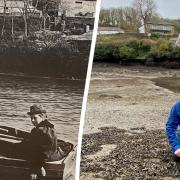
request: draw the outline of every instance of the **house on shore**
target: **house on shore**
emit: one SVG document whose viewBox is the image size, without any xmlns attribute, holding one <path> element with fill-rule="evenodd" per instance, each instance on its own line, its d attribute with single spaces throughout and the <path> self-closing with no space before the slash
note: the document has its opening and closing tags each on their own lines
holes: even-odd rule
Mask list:
<svg viewBox="0 0 180 180">
<path fill-rule="evenodd" d="M 42 12 L 38 10 L 33 6 L 32 7 L 32 2 L 31 0 L 27 3 L 29 4 L 25 4 L 23 0 L 6 0 L 6 3 L 4 0 L 0 0 L 0 16 L 13 16 L 17 17 L 18 16 L 22 16 L 24 13 L 25 7 L 26 7 L 28 15 L 31 15 L 35 17 L 40 17 L 42 16 Z"/>
<path fill-rule="evenodd" d="M 148 33 L 158 33 L 163 35 L 167 34 L 170 35 L 174 34 L 174 25 L 164 21 L 151 21 L 153 22 L 149 22 L 146 24 L 146 28 Z"/>
<path fill-rule="evenodd" d="M 116 27 L 98 27 L 98 33 L 96 34 L 101 35 L 107 35 L 116 34 L 125 33 L 124 30 L 120 29 L 122 28 Z"/>
<path fill-rule="evenodd" d="M 66 17 L 82 17 L 95 18 L 96 5 L 96 1 L 98 0 L 61 0 L 59 7 L 59 16 L 60 14 L 60 17 L 65 10 Z"/>
<path fill-rule="evenodd" d="M 94 25 L 94 21 L 96 9 L 96 1 L 98 0 L 61 0 L 59 4 L 59 5 L 58 17 L 61 17 L 60 21 L 65 18 L 66 28 L 73 29 L 85 29 L 86 32 L 93 29 Z M 57 21 L 58 23 L 58 20 Z"/>
</svg>

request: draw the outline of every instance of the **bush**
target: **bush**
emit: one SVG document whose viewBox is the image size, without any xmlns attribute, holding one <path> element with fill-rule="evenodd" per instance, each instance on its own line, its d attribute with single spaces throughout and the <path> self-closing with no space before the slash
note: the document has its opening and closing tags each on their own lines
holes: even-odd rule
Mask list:
<svg viewBox="0 0 180 180">
<path fill-rule="evenodd" d="M 133 40 L 135 41 L 131 41 L 127 43 L 127 46 L 134 49 L 135 51 L 135 52 L 137 59 L 142 59 L 146 58 L 147 53 L 150 51 L 151 47 L 151 43 L 149 41 L 137 40 Z"/>
<path fill-rule="evenodd" d="M 125 44 L 129 47 L 132 48 L 137 51 L 139 50 L 140 45 L 140 41 L 136 40 L 132 40 L 134 41 L 129 41 Z"/>
<path fill-rule="evenodd" d="M 131 59 L 137 58 L 136 57 L 137 55 L 135 49 L 127 46 L 128 45 L 124 45 L 124 46 L 116 48 L 116 50 L 114 52 L 115 57 L 122 60 Z"/>
<path fill-rule="evenodd" d="M 114 59 L 113 53 L 114 49 L 114 47 L 110 44 L 97 44 L 95 50 L 94 59 L 100 61 L 108 61 Z"/>
<path fill-rule="evenodd" d="M 67 41 L 62 38 L 58 38 L 60 39 L 50 40 L 45 42 L 43 41 L 33 41 L 29 40 L 25 41 L 0 41 L 0 72 L 8 72 L 15 73 L 19 72 L 27 74 L 36 75 L 41 75 L 61 77 L 71 77 L 84 79 L 86 75 L 87 66 L 88 62 L 88 56 L 90 41 L 85 41 L 83 45 L 83 49 L 78 47 L 84 42 L 79 41 L 77 44 L 78 52 L 73 52 L 72 42 Z"/>
<path fill-rule="evenodd" d="M 156 46 L 151 47 L 151 49 L 148 55 L 148 57 L 156 59 L 161 61 L 168 60 L 172 58 L 172 52 L 173 48 L 169 43 L 169 42 L 162 40 L 164 41 L 159 41 Z"/>
<path fill-rule="evenodd" d="M 122 61 L 126 63 L 126 64 L 130 64 L 135 62 L 139 63 L 143 63 L 147 61 L 151 63 L 160 64 L 166 61 L 171 63 L 174 62 L 180 62 L 180 48 L 170 44 L 169 42 L 169 38 L 160 35 L 155 33 L 156 34 L 151 34 L 153 35 L 151 39 L 149 38 L 142 38 L 140 39 L 126 36 L 126 38 L 119 35 L 103 36 L 99 37 L 98 39 L 98 43 L 96 46 L 94 59 L 97 60 L 105 62 L 109 61 L 112 62 L 117 62 Z"/>
<path fill-rule="evenodd" d="M 180 61 L 180 47 L 174 47 L 172 51 L 172 56 L 173 60 Z"/>
<path fill-rule="evenodd" d="M 150 37 L 150 38 L 155 40 L 160 38 L 162 35 L 159 34 L 161 33 L 152 33 Z"/>
</svg>

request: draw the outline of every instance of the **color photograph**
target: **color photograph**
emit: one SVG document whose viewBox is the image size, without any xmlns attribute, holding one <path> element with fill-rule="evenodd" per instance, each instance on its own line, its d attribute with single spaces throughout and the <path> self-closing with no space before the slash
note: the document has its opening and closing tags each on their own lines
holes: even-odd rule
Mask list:
<svg viewBox="0 0 180 180">
<path fill-rule="evenodd" d="M 179 10 L 180 2 L 176 0 L 169 1 L 159 0 L 102 0 L 99 18 L 96 46 L 95 50 L 87 104 L 84 125 L 81 156 L 81 168 L 80 179 L 84 180 L 99 179 L 126 180 L 143 179 L 172 180 L 180 178 L 180 170 L 179 166 L 180 150 L 179 132 L 178 127 L 180 123 L 180 104 L 179 100 L 180 86 L 180 44 L 180 15 Z"/>
<path fill-rule="evenodd" d="M 1 102 L 0 113 L 0 179 L 7 180 L 26 180 L 30 179 L 57 180 L 71 180 L 75 179 L 76 149 L 78 142 L 78 135 L 81 111 L 87 70 L 95 17 L 96 5 L 96 0 L 85 1 L 85 0 L 74 1 L 64 0 L 0 0 L 0 98 Z"/>
</svg>

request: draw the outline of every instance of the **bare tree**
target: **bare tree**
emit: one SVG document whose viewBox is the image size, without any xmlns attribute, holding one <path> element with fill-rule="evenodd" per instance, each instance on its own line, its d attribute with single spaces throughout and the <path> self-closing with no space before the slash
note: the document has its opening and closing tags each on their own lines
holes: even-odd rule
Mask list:
<svg viewBox="0 0 180 180">
<path fill-rule="evenodd" d="M 36 8 L 35 6 L 33 10 L 30 9 L 29 0 L 23 0 L 23 9 L 22 7 L 18 7 L 18 4 L 16 1 L 16 6 L 17 6 L 19 10 L 19 12 L 23 18 L 24 22 L 24 40 L 27 40 L 28 34 L 28 27 L 29 29 L 28 24 L 28 19 L 30 14 L 33 16 L 35 12 L 35 8 Z M 13 35 L 14 25 L 13 12 L 12 14 L 12 33 Z M 11 7 L 12 13 L 13 11 L 13 7 Z"/>
<path fill-rule="evenodd" d="M 6 18 L 6 0 L 4 0 L 4 5 L 3 9 L 4 7 L 3 14 L 3 21 L 1 33 L 1 36 L 3 39 L 4 35 L 5 24 Z"/>
<path fill-rule="evenodd" d="M 119 7 L 119 8 L 101 9 L 99 20 L 99 25 L 102 26 L 114 26 L 119 27 L 127 31 L 132 32 L 138 32 L 138 29 L 140 25 L 140 21 L 138 19 L 138 14 L 136 10 L 134 8 L 130 7 L 124 7 L 126 8 Z"/>
<path fill-rule="evenodd" d="M 138 29 L 140 25 L 140 21 L 139 20 L 137 11 L 134 8 L 130 7 L 127 7 L 123 8 L 123 17 L 121 21 L 122 22 L 122 26 L 121 27 L 125 29 L 127 31 L 134 32 L 138 32 Z"/>
<path fill-rule="evenodd" d="M 27 40 L 28 34 L 28 21 L 27 23 L 28 19 L 28 8 L 29 0 L 23 0 L 23 9 L 22 7 L 18 7 L 19 11 L 19 14 L 20 12 L 22 16 L 24 21 L 24 39 Z"/>
<path fill-rule="evenodd" d="M 33 4 L 36 8 L 42 12 L 42 22 L 43 32 L 45 33 L 48 20 L 49 22 L 50 20 L 50 16 L 57 15 L 59 6 L 60 4 L 60 0 L 33 0 Z"/>
<path fill-rule="evenodd" d="M 109 13 L 110 15 L 109 9 L 101 9 L 99 19 L 99 25 L 102 26 L 109 26 L 111 22 L 110 20 L 110 16 Z"/>
<path fill-rule="evenodd" d="M 14 20 L 13 9 L 11 7 L 11 32 L 12 40 L 14 43 Z"/>
<path fill-rule="evenodd" d="M 141 21 L 141 26 L 144 26 L 145 33 L 147 33 L 146 23 L 147 25 L 147 23 L 156 13 L 157 8 L 155 3 L 154 0 L 134 0 L 133 5 L 134 9 L 136 9 L 138 13 L 140 21 Z"/>
<path fill-rule="evenodd" d="M 28 33 L 28 29 L 27 20 L 28 16 L 27 18 L 28 14 L 28 10 L 27 12 L 28 4 L 28 0 L 24 0 L 23 3 L 24 1 L 24 10 L 23 15 L 25 28 L 24 31 L 24 38 L 27 39 Z"/>
</svg>

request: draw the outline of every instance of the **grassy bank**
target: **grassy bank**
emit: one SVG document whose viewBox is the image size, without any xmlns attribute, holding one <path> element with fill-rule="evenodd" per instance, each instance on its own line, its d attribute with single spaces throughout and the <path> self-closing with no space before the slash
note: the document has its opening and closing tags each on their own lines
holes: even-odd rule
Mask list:
<svg viewBox="0 0 180 180">
<path fill-rule="evenodd" d="M 160 36 L 156 34 L 155 34 L 150 38 L 148 38 L 142 35 L 134 36 L 136 35 L 109 35 L 99 36 L 97 42 L 94 59 L 95 61 L 110 62 L 120 63 L 126 65 L 137 63 L 148 65 L 156 65 L 173 67 L 173 66 L 177 67 L 177 64 L 180 68 L 180 47 L 174 45 L 169 41 L 170 37 L 166 36 Z"/>
</svg>

